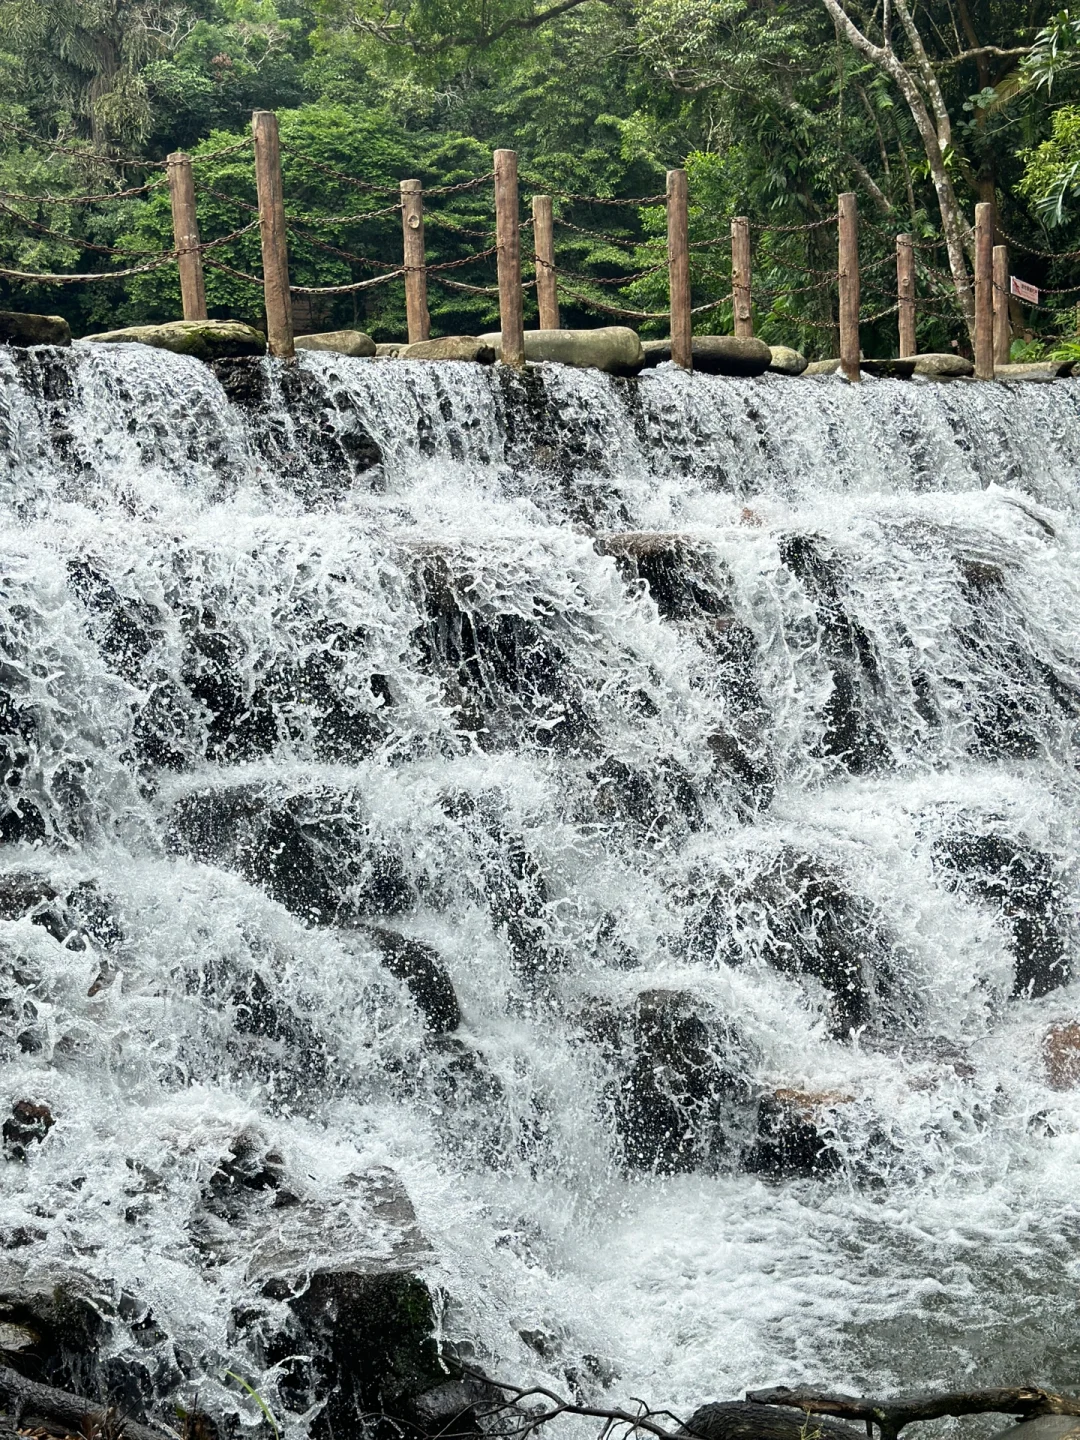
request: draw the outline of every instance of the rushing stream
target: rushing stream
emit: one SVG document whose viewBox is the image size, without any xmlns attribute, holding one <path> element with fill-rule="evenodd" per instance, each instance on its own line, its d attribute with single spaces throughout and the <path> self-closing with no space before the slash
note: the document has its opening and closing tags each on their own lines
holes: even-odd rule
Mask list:
<svg viewBox="0 0 1080 1440">
<path fill-rule="evenodd" d="M 262 1412 L 224 1373 L 241 1373 L 297 1438 L 319 1421 L 286 1344 L 287 1278 L 325 1268 L 408 1267 L 436 1296 L 440 1333 L 490 1372 L 620 1404 L 637 1395 L 681 1413 L 759 1384 L 1075 1383 L 1080 1355 L 1080 1063 L 1047 1067 L 1047 1032 L 1079 1021 L 1076 799 L 1080 704 L 1080 386 L 690 377 L 666 367 L 629 382 L 548 365 L 519 378 L 497 368 L 303 355 L 297 362 L 200 363 L 138 347 L 0 352 L 0 758 L 0 1037 L 6 1162 L 0 1162 L 0 1292 L 76 1291 L 100 1314 L 99 1369 L 135 1407 L 192 1399 L 256 1427 Z"/>
</svg>

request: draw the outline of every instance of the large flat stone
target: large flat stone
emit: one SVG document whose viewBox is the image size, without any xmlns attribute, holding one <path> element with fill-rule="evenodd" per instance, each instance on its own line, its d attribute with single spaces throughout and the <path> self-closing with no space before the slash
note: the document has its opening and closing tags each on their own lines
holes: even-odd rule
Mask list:
<svg viewBox="0 0 1080 1440">
<path fill-rule="evenodd" d="M 377 348 L 375 342 L 366 334 L 357 330 L 347 329 L 336 331 L 297 336 L 294 343 L 296 349 L 336 353 L 355 358 L 368 358 L 374 356 Z"/>
<path fill-rule="evenodd" d="M 1037 362 L 1000 364 L 995 366 L 995 379 L 1002 380 L 1048 382 L 1058 378 L 1063 378 L 1073 374 L 1074 362 L 1039 361 Z"/>
<path fill-rule="evenodd" d="M 397 353 L 397 358 L 430 361 L 461 361 L 488 364 L 493 363 L 497 356 L 496 349 L 491 345 L 489 337 L 447 336 L 402 346 Z"/>
<path fill-rule="evenodd" d="M 637 374 L 645 363 L 643 348 L 636 332 L 626 326 L 608 326 L 585 330 L 526 330 L 524 337 L 526 362 L 552 362 L 580 368 L 595 368 L 612 374 L 625 376 Z M 501 359 L 501 333 L 492 332 L 479 338 L 495 347 L 497 357 Z"/>
<path fill-rule="evenodd" d="M 701 373 L 735 376 L 755 376 L 765 373 L 772 363 L 772 350 L 760 339 L 720 335 L 699 335 L 692 338 L 693 368 Z M 671 360 L 671 343 L 669 339 L 646 342 L 643 347 L 646 366 L 654 366 Z"/>
<path fill-rule="evenodd" d="M 0 343 L 21 347 L 42 345 L 69 346 L 71 342 L 71 332 L 67 321 L 61 317 L 31 313 L 0 311 Z"/>
<path fill-rule="evenodd" d="M 231 357 L 262 355 L 266 350 L 266 340 L 262 333 L 241 322 L 229 320 L 208 320 L 204 321 L 176 321 L 159 325 L 137 326 L 87 336 L 83 343 L 106 344 L 141 344 L 208 361 Z"/>
<path fill-rule="evenodd" d="M 927 378 L 940 379 L 967 377 L 974 375 L 974 365 L 972 361 L 960 355 L 951 353 L 926 353 L 915 357 L 914 375 Z"/>
</svg>

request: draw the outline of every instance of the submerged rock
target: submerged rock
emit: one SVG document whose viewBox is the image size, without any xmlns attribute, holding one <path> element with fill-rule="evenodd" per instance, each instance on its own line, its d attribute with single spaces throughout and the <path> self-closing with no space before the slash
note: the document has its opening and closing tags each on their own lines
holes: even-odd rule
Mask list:
<svg viewBox="0 0 1080 1440">
<path fill-rule="evenodd" d="M 131 327 L 87 336 L 83 343 L 104 344 L 141 344 L 208 361 L 229 357 L 260 356 L 266 353 L 266 340 L 263 334 L 245 323 L 228 320 L 172 321 L 164 324 Z"/>
<path fill-rule="evenodd" d="M 310 924 L 353 924 L 371 915 L 401 913 L 413 904 L 413 893 L 397 850 L 371 834 L 362 798 L 353 791 L 324 784 L 297 788 L 275 783 L 224 784 L 183 793 L 173 804 L 166 827 L 166 843 L 171 851 L 235 871 Z"/>
<path fill-rule="evenodd" d="M 820 1177 L 834 1173 L 840 1168 L 841 1157 L 833 1142 L 836 1138 L 834 1113 L 838 1107 L 849 1105 L 855 1097 L 841 1092 L 812 1093 L 783 1087 L 762 1097 L 759 1103 L 757 1139 L 744 1161 L 745 1168 L 752 1173 L 766 1174 L 778 1178 L 791 1176 Z"/>
<path fill-rule="evenodd" d="M 332 352 L 355 358 L 367 358 L 376 355 L 376 345 L 370 336 L 357 330 L 348 329 L 335 331 L 296 336 L 294 343 L 296 349 L 315 351 Z"/>
<path fill-rule="evenodd" d="M 785 845 L 749 879 L 726 878 L 687 923 L 687 946 L 692 958 L 708 963 L 742 964 L 756 959 L 802 983 L 810 999 L 825 1011 L 835 1038 L 845 1039 L 865 1025 L 887 1028 L 899 1007 L 907 1011 L 897 985 L 895 942 L 874 906 L 856 892 L 832 863 Z"/>
<path fill-rule="evenodd" d="M 1069 980 L 1071 973 L 1068 951 L 1067 903 L 1054 856 L 1022 841 L 999 834 L 962 830 L 938 841 L 933 850 L 934 861 L 954 888 L 990 906 L 1009 937 L 1015 961 L 1014 996 L 1041 997 Z"/>
<path fill-rule="evenodd" d="M 806 533 L 782 536 L 779 545 L 781 559 L 803 586 L 815 610 L 821 632 L 821 648 L 832 672 L 832 690 L 824 708 L 825 727 L 821 745 L 822 753 L 836 757 L 854 774 L 866 773 L 889 760 L 889 743 L 876 716 L 883 690 L 882 669 L 872 639 L 858 619 L 845 591 L 841 559 L 824 538 Z"/>
<path fill-rule="evenodd" d="M 384 966 L 406 985 L 426 1020 L 428 1029 L 438 1036 L 457 1028 L 461 1022 L 461 1011 L 446 965 L 432 947 L 420 941 L 404 937 L 391 930 L 375 927 L 368 932 L 378 947 Z"/>
<path fill-rule="evenodd" d="M 630 1005 L 618 1010 L 604 1002 L 595 1003 L 583 1022 L 586 1034 L 600 1042 L 618 1076 L 611 1086 L 612 1111 L 628 1168 L 666 1174 L 715 1169 L 724 1161 L 737 1157 L 740 1134 L 745 1125 L 750 1095 L 746 1046 L 731 1024 L 716 1013 L 707 1001 L 683 991 L 657 989 L 642 991 Z"/>
<path fill-rule="evenodd" d="M 21 1160 L 26 1158 L 27 1150 L 32 1143 L 42 1143 L 56 1122 L 48 1105 L 25 1099 L 15 1101 L 8 1117 L 3 1121 L 2 1132 L 4 1150 L 13 1159 Z"/>
<path fill-rule="evenodd" d="M 692 357 L 694 370 L 704 374 L 736 376 L 754 376 L 766 373 L 772 362 L 772 353 L 769 346 L 759 339 L 720 335 L 697 335 L 692 338 Z M 646 366 L 654 366 L 671 360 L 671 340 L 646 341 L 643 347 Z"/>
<path fill-rule="evenodd" d="M 0 310 L 0 344 L 23 347 L 44 345 L 66 347 L 71 345 L 71 331 L 67 321 L 58 316 Z"/>
<path fill-rule="evenodd" d="M 620 376 L 635 376 L 646 362 L 641 342 L 636 332 L 626 326 L 602 326 L 585 330 L 526 330 L 524 334 L 525 359 L 529 363 L 552 362 L 580 368 L 593 368 Z M 497 357 L 501 358 L 501 332 L 492 332 L 480 338 L 494 347 Z"/>
</svg>

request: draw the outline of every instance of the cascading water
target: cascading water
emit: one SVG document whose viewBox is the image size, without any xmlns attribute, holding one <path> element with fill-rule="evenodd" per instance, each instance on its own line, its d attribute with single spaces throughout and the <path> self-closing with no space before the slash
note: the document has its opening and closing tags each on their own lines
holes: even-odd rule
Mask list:
<svg viewBox="0 0 1080 1440">
<path fill-rule="evenodd" d="M 5 1163 L 0 1166 L 0 1290 L 8 1319 L 54 1325 L 46 1373 L 74 1385 L 81 1362 L 64 1317 L 92 1331 L 93 1375 L 136 1413 L 182 1402 L 257 1427 L 262 1410 L 226 1371 L 254 1386 L 289 1435 L 344 1433 L 333 1346 L 315 1321 L 342 1299 L 326 1276 L 418 1275 L 435 1295 L 439 1339 L 491 1372 L 621 1404 L 634 1394 L 676 1411 L 769 1382 L 872 1386 L 1075 1379 L 1079 1140 L 1068 1025 L 1077 1022 L 1076 750 L 1080 703 L 1076 497 L 1080 492 L 1080 386 L 693 378 L 667 367 L 630 382 L 548 366 L 519 377 L 498 369 L 304 355 L 296 362 L 197 362 L 131 346 L 0 352 L 2 854 L 0 968 Z M 348 1404 L 393 1401 L 386 1375 L 356 1381 Z M 393 1379 L 401 1395 L 438 1382 L 433 1374 Z M 1048 1072 L 1048 1033 L 1065 1048 Z"/>
</svg>

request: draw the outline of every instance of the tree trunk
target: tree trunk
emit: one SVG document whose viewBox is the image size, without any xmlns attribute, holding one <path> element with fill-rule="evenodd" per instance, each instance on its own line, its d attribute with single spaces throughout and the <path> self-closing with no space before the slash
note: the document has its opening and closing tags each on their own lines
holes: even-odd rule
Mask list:
<svg viewBox="0 0 1080 1440">
<path fill-rule="evenodd" d="M 822 0 L 837 27 L 857 51 L 893 79 L 907 103 L 920 134 L 938 201 L 951 272 L 960 308 L 973 344 L 975 309 L 973 287 L 964 252 L 965 227 L 962 212 L 945 163 L 939 129 L 931 115 L 915 77 L 893 51 L 874 44 L 850 19 L 839 0 Z M 932 77 L 934 86 L 930 93 L 944 135 L 952 134 L 936 77 Z M 922 47 L 904 0 L 896 0 L 897 9 L 909 37 L 914 32 L 918 45 L 917 54 Z"/>
</svg>

